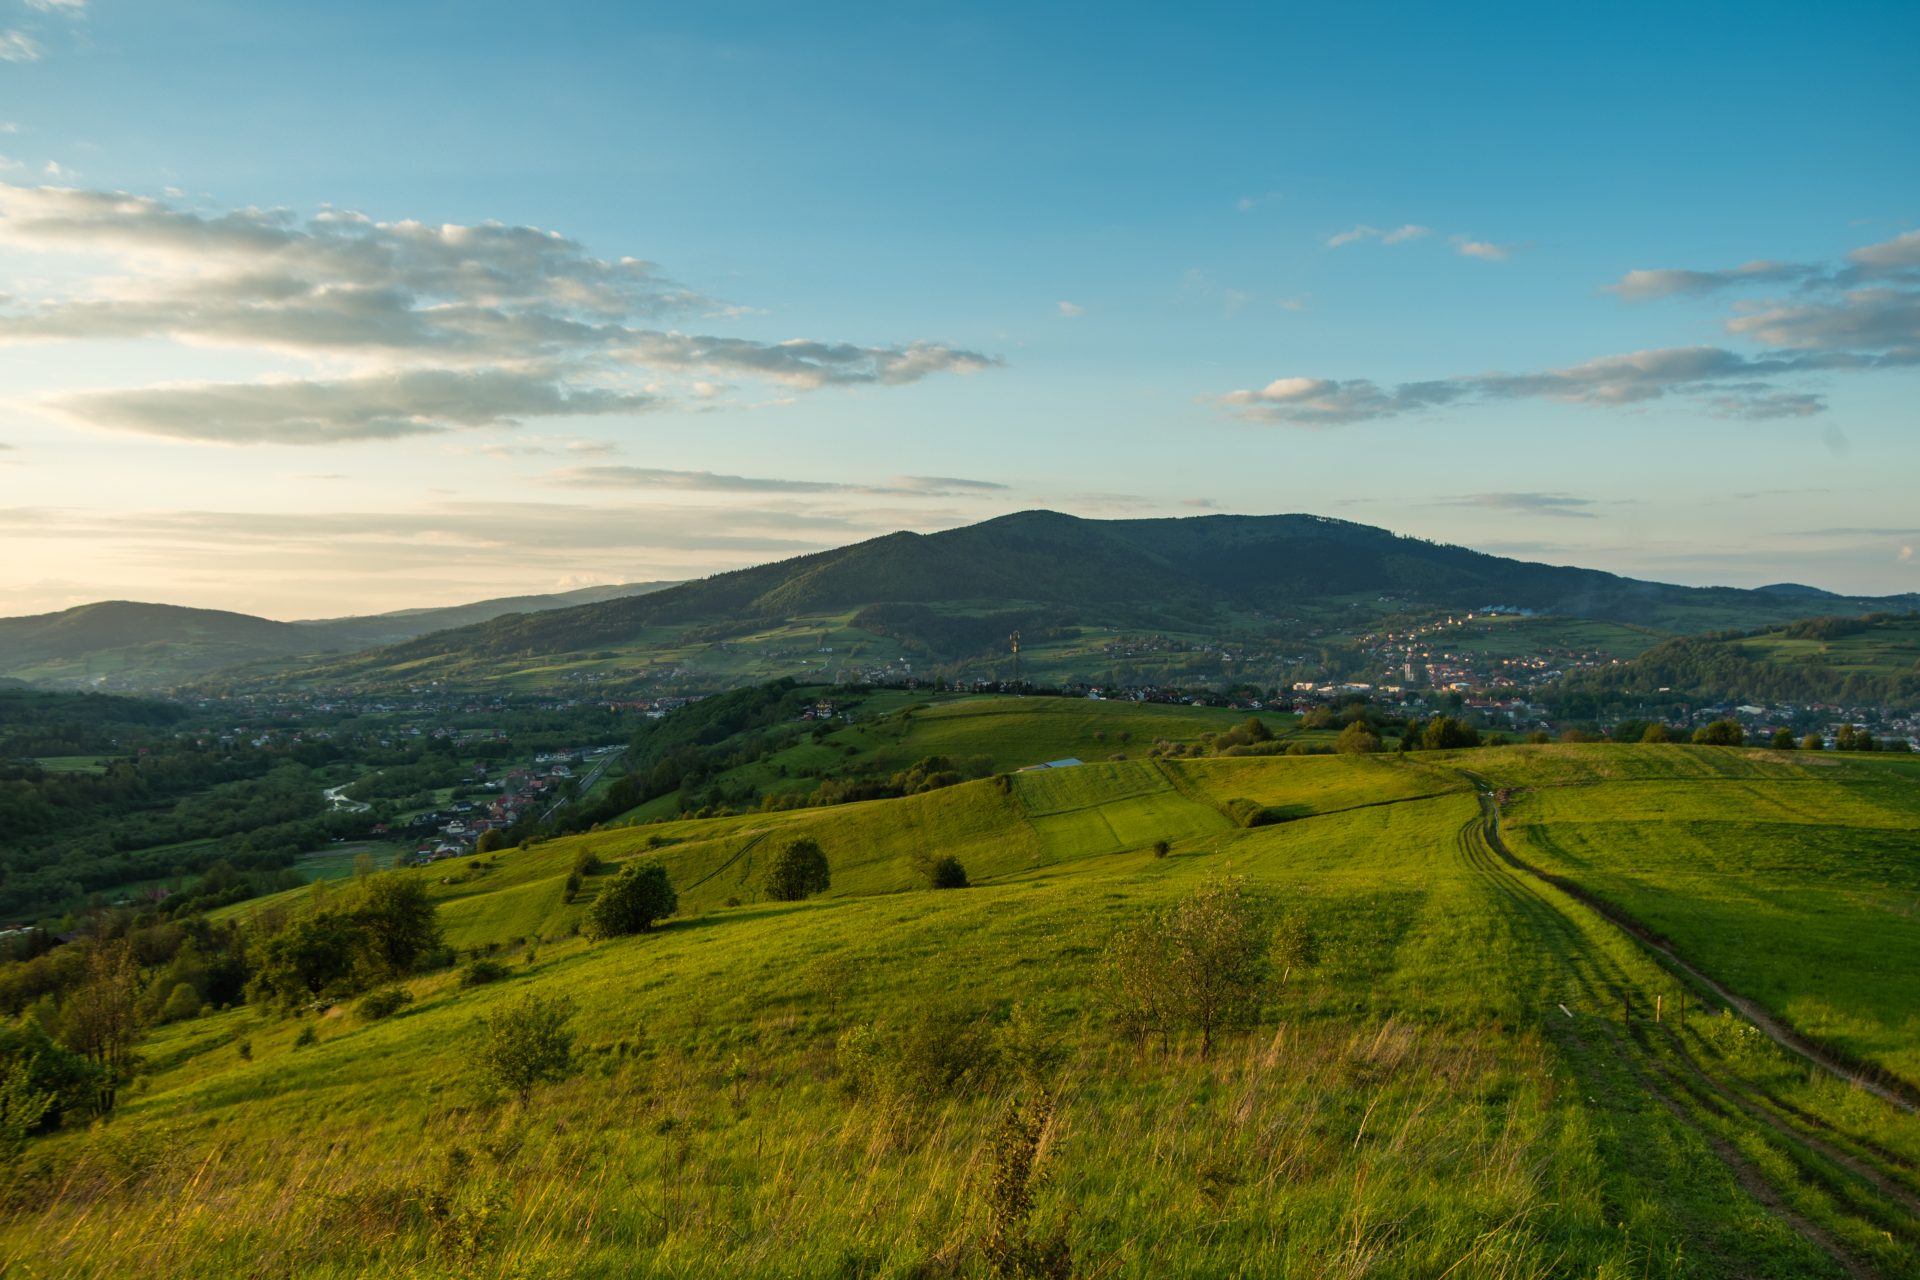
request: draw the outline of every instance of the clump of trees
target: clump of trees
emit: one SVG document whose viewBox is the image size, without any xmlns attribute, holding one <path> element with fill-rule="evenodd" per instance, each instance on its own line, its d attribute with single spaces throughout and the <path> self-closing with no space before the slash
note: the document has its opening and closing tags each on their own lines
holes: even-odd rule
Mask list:
<svg viewBox="0 0 1920 1280">
<path fill-rule="evenodd" d="M 672 915 L 678 908 L 677 894 L 665 867 L 655 860 L 631 862 L 621 868 L 604 886 L 588 911 L 586 926 L 590 936 L 602 939 L 647 932 L 660 920 Z"/>
<path fill-rule="evenodd" d="M 830 869 L 826 855 L 817 842 L 806 836 L 788 842 L 778 853 L 765 874 L 764 887 L 769 897 L 778 901 L 800 901 L 828 889 L 831 882 Z"/>
<path fill-rule="evenodd" d="M 1209 1054 L 1218 1033 L 1252 1023 L 1270 992 L 1277 941 L 1287 967 L 1305 967 L 1318 962 L 1319 946 L 1303 917 L 1282 918 L 1277 934 L 1274 905 L 1240 877 L 1209 879 L 1180 902 L 1137 919 L 1117 932 L 1102 955 L 1098 982 L 1107 1007 L 1120 1029 L 1142 1043 L 1156 1033 L 1166 1045 L 1180 1030 L 1198 1031 L 1203 1056 Z"/>
<path fill-rule="evenodd" d="M 252 948 L 253 974 L 246 991 L 249 1001 L 289 1008 L 318 999 L 353 995 L 405 975 L 441 947 L 441 932 L 434 906 L 418 877 L 390 872 L 370 876 L 332 898 L 322 896 L 314 908 L 255 938 Z"/>
<path fill-rule="evenodd" d="M 1728 746 L 1742 746 L 1745 738 L 1744 728 L 1736 721 L 1731 719 L 1719 719 L 1696 730 L 1692 736 L 1694 744 Z"/>
</svg>

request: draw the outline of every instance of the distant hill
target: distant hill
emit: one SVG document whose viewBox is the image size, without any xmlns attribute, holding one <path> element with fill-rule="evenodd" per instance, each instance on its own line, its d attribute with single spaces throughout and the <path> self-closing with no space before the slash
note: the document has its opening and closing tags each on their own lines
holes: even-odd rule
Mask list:
<svg viewBox="0 0 1920 1280">
<path fill-rule="evenodd" d="M 1677 638 L 1661 643 L 1630 663 L 1570 672 L 1563 685 L 1570 692 L 1655 698 L 1664 692 L 1676 697 L 1759 703 L 1815 703 L 1841 706 L 1920 707 L 1920 614 L 1880 614 L 1857 617 L 1820 617 L 1756 631 Z"/>
<path fill-rule="evenodd" d="M 1031 510 L 936 534 L 895 533 L 843 548 L 720 575 L 642 596 L 540 614 L 514 616 L 425 636 L 328 667 L 322 677 L 378 679 L 400 674 L 486 677 L 584 652 L 644 644 L 681 653 L 808 620 L 842 619 L 858 632 L 886 639 L 925 658 L 949 661 L 1003 647 L 1010 629 L 1106 625 L 1206 633 L 1227 628 L 1306 636 L 1412 611 L 1500 606 L 1571 617 L 1630 623 L 1673 633 L 1763 625 L 1805 615 L 1805 602 L 1792 595 L 1731 588 L 1694 588 L 1639 581 L 1593 570 L 1537 564 L 1399 536 L 1378 528 L 1311 515 L 1231 516 L 1105 521 Z"/>
<path fill-rule="evenodd" d="M 0 678 L 45 687 L 164 688 L 213 671 L 260 660 L 353 651 L 413 638 L 438 629 L 468 625 L 513 613 L 557 609 L 661 589 L 667 582 L 588 588 L 554 595 L 509 597 L 449 607 L 417 609 L 379 615 L 287 623 L 235 612 L 129 601 L 100 602 L 46 614 L 0 619 Z"/>
</svg>

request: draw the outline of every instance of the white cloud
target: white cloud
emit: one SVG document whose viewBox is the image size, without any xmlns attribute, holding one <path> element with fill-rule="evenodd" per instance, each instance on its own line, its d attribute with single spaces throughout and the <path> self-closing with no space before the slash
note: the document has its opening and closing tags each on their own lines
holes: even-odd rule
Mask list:
<svg viewBox="0 0 1920 1280">
<path fill-rule="evenodd" d="M 642 412 L 659 406 L 652 395 L 561 385 L 549 378 L 501 370 L 463 371 L 425 369 L 382 373 L 332 381 L 286 380 L 247 384 L 191 384 L 65 394 L 44 401 L 54 411 L 99 426 L 145 435 L 218 444 L 321 445 L 424 434 L 461 428 L 509 426 L 524 418 Z"/>
<path fill-rule="evenodd" d="M 1064 318 L 1076 318 L 1086 315 L 1085 307 L 1069 301 L 1062 300 L 1057 303 L 1057 314 Z"/>
<path fill-rule="evenodd" d="M 1331 425 L 1399 415 L 1458 402 L 1545 399 L 1600 406 L 1634 406 L 1677 395 L 1703 397 L 1704 408 L 1717 416 L 1767 420 L 1811 417 L 1827 408 L 1822 394 L 1779 385 L 1780 380 L 1805 375 L 1920 366 L 1920 234 L 1910 233 L 1850 253 L 1844 266 L 1832 269 L 1767 261 L 1721 271 L 1634 271 L 1611 288 L 1625 300 L 1708 292 L 1754 282 L 1796 283 L 1791 300 L 1740 304 L 1724 324 L 1727 332 L 1760 348 L 1749 353 L 1712 345 L 1653 348 L 1530 373 L 1487 373 L 1386 387 L 1370 379 L 1279 378 L 1260 388 L 1235 390 L 1213 397 L 1215 403 L 1248 420 L 1311 426 Z"/>
<path fill-rule="evenodd" d="M 744 493 L 840 494 L 953 497 L 957 495 L 1004 491 L 1007 486 L 993 482 L 950 477 L 900 476 L 881 484 L 863 484 L 835 481 L 815 481 L 633 466 L 606 465 L 569 467 L 542 477 L 545 483 L 564 487 L 731 492 Z"/>
<path fill-rule="evenodd" d="M 651 388 L 646 372 L 687 374 L 695 396 L 710 399 L 719 391 L 706 375 L 741 376 L 805 389 L 853 385 L 900 386 L 939 373 L 969 373 L 1000 365 L 995 357 L 934 342 L 868 346 L 798 337 L 777 341 L 684 333 L 645 324 L 670 315 L 738 316 L 741 311 L 672 282 L 644 259 L 602 259 L 564 235 L 528 226 L 380 222 L 356 212 L 328 209 L 304 221 L 285 211 L 248 208 L 209 213 L 126 193 L 0 184 L 0 243 L 27 252 L 87 253 L 112 265 L 80 287 L 32 299 L 0 299 L 0 344 L 91 339 L 166 339 L 274 352 L 309 360 L 350 361 L 372 373 L 441 374 L 444 386 L 479 385 L 447 380 L 488 370 L 553 393 L 512 401 L 503 415 L 469 417 L 362 404 L 366 381 L 264 383 L 255 397 L 238 387 L 165 388 L 66 397 L 69 414 L 99 411 L 115 426 L 137 430 L 136 419 L 185 438 L 323 441 L 391 435 L 540 414 L 544 402 L 556 413 L 599 412 L 582 404 L 654 405 L 668 393 Z M 210 400 L 242 416 L 215 432 L 195 437 L 177 407 Z M 295 406 L 283 425 L 267 422 L 269 403 Z M 330 426 L 317 427 L 307 409 L 338 409 Z"/>
<path fill-rule="evenodd" d="M 1453 243 L 1458 254 L 1488 261 L 1502 261 L 1521 246 L 1515 245 L 1504 245 L 1475 239 L 1464 235 L 1453 237 Z"/>
<path fill-rule="evenodd" d="M 43 50 L 39 44 L 26 34 L 17 30 L 0 31 L 0 61 L 19 63 L 38 61 L 43 55 Z"/>
<path fill-rule="evenodd" d="M 1797 264 L 1755 261 L 1736 268 L 1714 271 L 1668 270 L 1633 270 L 1608 289 L 1626 301 L 1642 301 L 1686 294 L 1703 294 L 1743 284 L 1793 282 L 1804 278 L 1816 269 Z"/>
<path fill-rule="evenodd" d="M 1349 230 L 1330 236 L 1325 242 L 1328 247 L 1340 247 L 1383 235 L 1380 229 L 1364 224 L 1359 224 Z"/>
<path fill-rule="evenodd" d="M 1595 513 L 1586 509 L 1596 505 L 1594 500 L 1561 493 L 1521 492 L 1491 492 L 1466 495 L 1444 500 L 1440 505 L 1465 506 L 1560 518 L 1595 519 Z"/>
<path fill-rule="evenodd" d="M 1385 244 L 1399 244 L 1419 239 L 1432 234 L 1431 228 L 1416 224 L 1406 224 L 1390 230 L 1379 228 L 1366 224 L 1358 224 L 1347 231 L 1335 234 L 1324 242 L 1330 247 L 1340 247 L 1351 244 L 1376 239 Z"/>
<path fill-rule="evenodd" d="M 28 7 L 41 12 L 54 12 L 72 15 L 80 15 L 85 9 L 88 0 L 24 0 Z"/>
</svg>

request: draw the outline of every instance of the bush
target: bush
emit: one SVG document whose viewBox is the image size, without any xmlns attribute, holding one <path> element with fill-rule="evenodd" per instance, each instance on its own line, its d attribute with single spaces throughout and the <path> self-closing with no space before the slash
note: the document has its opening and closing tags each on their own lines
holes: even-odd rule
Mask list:
<svg viewBox="0 0 1920 1280">
<path fill-rule="evenodd" d="M 620 869 L 601 891 L 588 912 L 587 926 L 590 936 L 603 939 L 646 932 L 659 920 L 671 915 L 678 907 L 677 895 L 664 866 L 657 862 L 631 862 Z"/>
<path fill-rule="evenodd" d="M 1341 753 L 1376 753 L 1382 750 L 1382 739 L 1363 721 L 1355 721 L 1347 726 L 1338 737 L 1335 744 L 1335 751 Z"/>
<path fill-rule="evenodd" d="M 357 1006 L 357 1011 L 363 1019 L 370 1021 L 383 1019 L 397 1012 L 413 999 L 412 993 L 404 988 L 395 987 L 377 990 L 364 997 Z"/>
<path fill-rule="evenodd" d="M 1153 854 L 1155 858 L 1164 858 L 1170 855 L 1171 847 L 1170 841 L 1164 838 L 1156 839 L 1153 845 Z"/>
<path fill-rule="evenodd" d="M 303 1027 L 294 1040 L 292 1047 L 298 1049 L 312 1046 L 318 1043 L 318 1036 L 316 1030 L 311 1024 Z"/>
<path fill-rule="evenodd" d="M 1796 746 L 1796 740 L 1790 729 L 1782 727 L 1776 730 L 1772 737 L 1771 744 L 1773 748 L 1783 750 L 1793 750 Z"/>
<path fill-rule="evenodd" d="M 568 997 L 546 997 L 530 994 L 492 1014 L 487 1021 L 481 1066 L 489 1083 L 525 1102 L 539 1083 L 564 1079 L 572 1069 L 571 1050 L 574 1036 L 568 1025 L 573 1013 L 573 1003 Z"/>
<path fill-rule="evenodd" d="M 935 860 L 929 872 L 930 887 L 937 889 L 962 889 L 970 887 L 970 880 L 964 867 L 957 858 L 947 854 Z"/>
<path fill-rule="evenodd" d="M 199 994 L 191 983 L 181 982 L 174 987 L 160 1012 L 160 1021 L 165 1022 L 175 1022 L 196 1017 L 202 1004 Z"/>
<path fill-rule="evenodd" d="M 461 986 L 468 987 L 483 985 L 498 981 L 510 976 L 510 970 L 506 965 L 488 958 L 479 958 L 467 965 L 461 975 Z"/>
<path fill-rule="evenodd" d="M 826 856 L 816 841 L 805 837 L 788 842 L 766 872 L 765 887 L 769 897 L 779 901 L 799 901 L 830 888 L 830 870 Z"/>
<path fill-rule="evenodd" d="M 1270 953 L 1273 942 L 1270 907 L 1239 878 L 1210 879 L 1173 907 L 1142 917 L 1116 934 L 1102 957 L 1098 980 L 1118 1025 L 1139 1040 L 1156 1031 L 1165 1039 L 1182 1026 L 1200 1031 L 1203 1056 L 1210 1053 L 1216 1031 L 1250 1022 L 1261 1006 L 1271 974 Z"/>
<path fill-rule="evenodd" d="M 1270 825 L 1283 821 L 1283 817 L 1274 810 L 1248 799 L 1238 798 L 1227 802 L 1225 807 L 1227 815 L 1240 827 L 1253 828 Z"/>
<path fill-rule="evenodd" d="M 1666 725 L 1657 722 L 1647 726 L 1641 735 L 1639 741 L 1646 744 L 1656 744 L 1669 743 L 1672 739 L 1671 734 Z"/>
</svg>

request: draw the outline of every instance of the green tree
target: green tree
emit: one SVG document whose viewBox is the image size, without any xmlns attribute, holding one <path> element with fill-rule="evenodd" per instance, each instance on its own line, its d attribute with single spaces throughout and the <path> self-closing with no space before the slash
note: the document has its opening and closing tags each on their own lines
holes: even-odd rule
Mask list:
<svg viewBox="0 0 1920 1280">
<path fill-rule="evenodd" d="M 825 854 L 816 841 L 804 837 L 788 842 L 767 870 L 765 884 L 767 896 L 779 901 L 798 901 L 830 888 L 830 868 Z"/>
<path fill-rule="evenodd" d="M 1668 743 L 1672 741 L 1672 736 L 1667 726 L 1662 723 L 1656 722 L 1648 725 L 1639 739 L 1642 743 L 1653 744 Z"/>
<path fill-rule="evenodd" d="M 1336 753 L 1375 753 L 1382 750 L 1382 740 L 1365 721 L 1357 720 L 1348 725 L 1339 735 L 1335 744 Z"/>
<path fill-rule="evenodd" d="M 1209 1054 L 1218 1031 L 1247 1023 L 1258 1013 L 1271 977 L 1272 921 L 1267 902 L 1253 893 L 1243 878 L 1209 879 L 1173 907 L 1142 918 L 1118 931 L 1103 954 L 1098 981 L 1119 1026 L 1140 1040 L 1157 1030 L 1165 1041 L 1174 1027 L 1186 1027 L 1200 1031 L 1203 1055 Z"/>
<path fill-rule="evenodd" d="M 1790 729 L 1783 727 L 1776 730 L 1772 736 L 1771 743 L 1773 748 L 1783 750 L 1793 750 L 1796 746 L 1796 739 Z"/>
<path fill-rule="evenodd" d="M 496 852 L 507 847 L 509 843 L 506 833 L 499 828 L 490 828 L 479 836 L 475 844 L 475 854 L 488 854 Z"/>
<path fill-rule="evenodd" d="M 55 1109 L 58 1099 L 53 1092 L 37 1087 L 33 1078 L 35 1062 L 30 1060 L 14 1060 L 0 1071 L 0 1167 L 9 1167 L 17 1159 L 29 1136 L 40 1127 L 47 1116 Z"/>
<path fill-rule="evenodd" d="M 932 889 L 962 889 L 970 887 L 970 880 L 964 867 L 957 858 L 951 855 L 946 855 L 934 860 L 929 873 L 929 884 Z"/>
<path fill-rule="evenodd" d="M 61 1039 L 68 1047 L 89 1059 L 99 1069 L 95 1105 L 102 1115 L 114 1109 L 118 1089 L 127 1076 L 133 1042 L 137 1031 L 138 965 L 129 940 L 96 943 L 87 955 L 84 982 L 69 994 L 61 1010 Z"/>
<path fill-rule="evenodd" d="M 678 907 L 677 896 L 665 867 L 658 862 L 650 860 L 626 864 L 606 883 L 588 911 L 587 928 L 591 936 L 603 939 L 646 932 L 659 920 L 671 915 Z"/>
<path fill-rule="evenodd" d="M 549 997 L 530 994 L 495 1011 L 487 1020 L 481 1064 L 489 1083 L 525 1102 L 540 1083 L 564 1079 L 572 1069 L 571 1050 L 575 1036 L 568 1025 L 575 1009 L 572 1000 L 566 996 Z"/>
<path fill-rule="evenodd" d="M 1811 751 L 1821 751 L 1825 749 L 1825 741 L 1822 735 L 1816 732 L 1810 732 L 1802 740 L 1800 746 L 1802 750 Z"/>
<path fill-rule="evenodd" d="M 1453 749 L 1477 747 L 1480 741 L 1478 732 L 1470 726 L 1450 716 L 1436 716 L 1426 727 L 1422 735 L 1421 744 L 1427 750 Z"/>
<path fill-rule="evenodd" d="M 1696 730 L 1692 739 L 1695 744 L 1730 746 L 1741 746 L 1744 742 L 1744 731 L 1738 722 L 1730 719 L 1720 719 Z"/>
<path fill-rule="evenodd" d="M 199 994 L 191 983 L 182 982 L 175 985 L 160 1012 L 160 1019 L 165 1022 L 174 1022 L 189 1019 L 197 1015 L 202 1003 Z"/>
<path fill-rule="evenodd" d="M 369 877 L 361 887 L 361 899 L 353 919 L 364 930 L 366 957 L 377 980 L 409 973 L 421 955 L 441 945 L 441 931 L 435 908 L 420 878 L 394 873 L 385 873 Z"/>
</svg>

